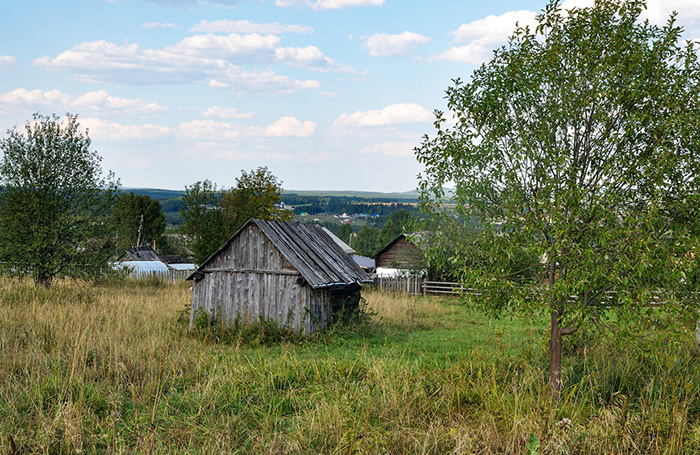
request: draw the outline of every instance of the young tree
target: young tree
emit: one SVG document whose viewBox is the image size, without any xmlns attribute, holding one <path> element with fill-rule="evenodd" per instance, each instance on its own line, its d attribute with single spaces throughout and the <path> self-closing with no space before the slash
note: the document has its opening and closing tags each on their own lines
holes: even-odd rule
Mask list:
<svg viewBox="0 0 700 455">
<path fill-rule="evenodd" d="M 166 221 L 160 202 L 147 195 L 139 195 L 131 192 L 120 196 L 115 205 L 113 214 L 114 228 L 116 232 L 117 248 L 120 250 L 141 245 L 149 245 L 161 239 L 166 229 Z"/>
<path fill-rule="evenodd" d="M 220 205 L 221 193 L 212 182 L 205 180 L 186 187 L 182 205 L 180 209 L 182 217 L 182 223 L 179 231 L 185 236 L 188 248 L 192 251 L 196 263 L 201 264 L 223 244 L 230 236 L 231 229 L 224 218 Z"/>
<path fill-rule="evenodd" d="M 365 225 L 358 232 L 352 243 L 352 248 L 356 251 L 358 255 L 369 257 L 373 256 L 384 245 L 380 243 L 379 230 L 375 227 Z"/>
<path fill-rule="evenodd" d="M 241 170 L 241 176 L 236 179 L 236 186 L 222 195 L 221 206 L 224 216 L 231 225 L 232 234 L 245 224 L 251 218 L 282 221 L 290 221 L 294 215 L 291 211 L 278 209 L 275 205 L 281 203 L 282 183 L 265 167 L 260 167 L 249 173 Z"/>
<path fill-rule="evenodd" d="M 183 220 L 180 231 L 189 238 L 189 246 L 195 256 L 195 262 L 202 263 L 251 218 L 270 220 L 290 221 L 294 216 L 291 211 L 282 210 L 275 207 L 281 200 L 281 182 L 265 167 L 261 167 L 249 173 L 242 171 L 241 177 L 237 178 L 237 186 L 227 191 L 220 191 L 210 181 L 198 182 L 187 188 L 181 209 Z"/>
<path fill-rule="evenodd" d="M 341 224 L 336 234 L 338 238 L 339 238 L 344 242 L 350 246 L 353 242 L 351 241 L 351 237 L 354 233 L 354 230 L 350 224 L 344 224 Z"/>
<path fill-rule="evenodd" d="M 23 131 L 16 128 L 9 131 L 0 144 L 3 155 L 0 167 L 0 261 L 3 273 L 32 277 L 37 284 L 49 287 L 55 278 L 68 276 L 82 278 L 99 277 L 107 268 L 112 249 L 107 226 L 107 217 L 113 204 L 118 185 L 111 173 L 104 179 L 100 165 L 101 157 L 89 149 L 91 142 L 86 131 L 81 131 L 77 116 L 68 114 L 64 119 L 34 114 L 33 119 L 26 124 Z"/>
<path fill-rule="evenodd" d="M 445 94 L 454 120 L 449 123 L 442 112 L 436 111 L 436 137 L 427 137 L 416 151 L 418 160 L 426 166 L 419 185 L 427 209 L 468 226 L 479 225 L 480 231 L 472 244 L 478 244 L 480 254 L 454 259 L 470 266 L 462 272 L 492 292 L 487 306 L 504 310 L 545 305 L 550 316 L 549 378 L 553 396 L 558 397 L 561 387 L 562 336 L 572 333 L 588 321 L 602 321 L 610 304 L 624 306 L 624 314 L 634 315 L 649 301 L 652 291 L 663 291 L 670 310 L 681 297 L 678 289 L 698 284 L 687 278 L 697 259 L 691 225 L 696 219 L 674 215 L 697 195 L 700 164 L 700 69 L 696 45 L 680 43 L 681 30 L 673 15 L 663 28 L 639 20 L 645 4 L 642 0 L 597 0 L 594 7 L 562 11 L 557 0 L 550 3 L 539 17 L 536 31 L 518 27 L 507 46 L 495 51 L 493 59 L 476 70 L 468 84 L 457 79 Z M 541 258 L 526 265 L 532 273 L 511 280 L 514 263 L 531 256 Z M 444 186 L 455 184 L 454 211 L 446 210 Z"/>
<path fill-rule="evenodd" d="M 386 245 L 400 235 L 413 232 L 413 217 L 406 209 L 399 209 L 391 214 L 380 231 L 380 242 Z"/>
</svg>

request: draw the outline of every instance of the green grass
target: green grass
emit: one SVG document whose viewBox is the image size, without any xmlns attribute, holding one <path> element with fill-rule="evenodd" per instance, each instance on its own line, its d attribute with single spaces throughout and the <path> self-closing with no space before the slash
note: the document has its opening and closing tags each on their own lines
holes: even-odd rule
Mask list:
<svg viewBox="0 0 700 455">
<path fill-rule="evenodd" d="M 72 283 L 61 284 L 48 291 L 21 283 L 1 282 L 0 305 L 0 453 L 142 453 L 341 454 L 614 453 L 700 453 L 700 362 L 690 340 L 657 338 L 621 343 L 585 333 L 568 352 L 564 364 L 565 391 L 559 406 L 548 400 L 545 322 L 516 318 L 493 319 L 459 301 L 365 293 L 373 317 L 359 325 L 339 326 L 308 339 L 282 334 L 276 343 L 269 343 L 270 328 L 259 337 L 259 327 L 237 333 L 190 331 L 180 314 L 191 296 L 186 286 L 143 286 L 131 282 L 94 287 Z"/>
</svg>

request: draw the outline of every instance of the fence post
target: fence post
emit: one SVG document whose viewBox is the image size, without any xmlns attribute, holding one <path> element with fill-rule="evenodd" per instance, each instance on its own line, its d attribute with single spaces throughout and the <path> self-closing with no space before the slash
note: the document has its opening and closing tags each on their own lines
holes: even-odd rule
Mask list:
<svg viewBox="0 0 700 455">
<path fill-rule="evenodd" d="M 424 278 L 422 284 L 423 297 L 426 297 L 427 295 L 427 278 Z"/>
</svg>

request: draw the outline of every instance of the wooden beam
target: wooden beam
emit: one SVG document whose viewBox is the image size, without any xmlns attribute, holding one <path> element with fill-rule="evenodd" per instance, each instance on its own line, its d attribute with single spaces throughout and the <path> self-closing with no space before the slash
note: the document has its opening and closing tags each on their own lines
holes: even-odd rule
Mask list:
<svg viewBox="0 0 700 455">
<path fill-rule="evenodd" d="M 294 270 L 268 270 L 245 268 L 212 268 L 199 271 L 205 273 L 219 272 L 242 273 L 254 273 L 263 274 L 280 275 L 299 276 L 301 275 L 298 271 Z"/>
</svg>

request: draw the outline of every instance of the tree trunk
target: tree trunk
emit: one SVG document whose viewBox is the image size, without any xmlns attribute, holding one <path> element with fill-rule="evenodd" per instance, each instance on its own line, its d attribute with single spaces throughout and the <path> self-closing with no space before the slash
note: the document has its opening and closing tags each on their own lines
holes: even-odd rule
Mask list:
<svg viewBox="0 0 700 455">
<path fill-rule="evenodd" d="M 560 328 L 560 313 L 556 310 L 552 310 L 551 315 L 550 344 L 549 342 L 549 373 L 550 397 L 557 402 L 559 401 L 562 388 L 561 373 L 562 349 L 562 332 Z"/>
</svg>

